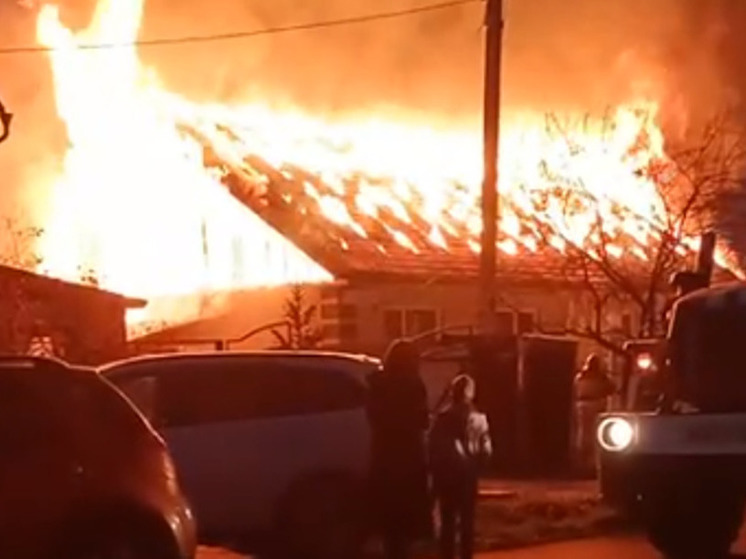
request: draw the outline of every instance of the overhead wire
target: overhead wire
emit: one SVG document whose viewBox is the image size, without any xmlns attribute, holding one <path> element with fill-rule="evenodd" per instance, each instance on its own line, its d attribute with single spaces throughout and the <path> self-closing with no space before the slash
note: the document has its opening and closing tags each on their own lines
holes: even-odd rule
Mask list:
<svg viewBox="0 0 746 559">
<path fill-rule="evenodd" d="M 343 26 L 399 18 L 448 9 L 463 5 L 484 2 L 484 0 L 450 0 L 412 8 L 313 22 L 276 26 L 244 31 L 230 32 L 218 34 L 184 36 L 180 37 L 145 39 L 128 42 L 86 43 L 75 45 L 76 50 L 103 50 L 134 47 L 147 47 L 192 44 L 244 39 L 278 34 Z M 43 53 L 53 52 L 62 48 L 39 46 L 20 46 L 18 47 L 0 47 L 0 55 Z"/>
</svg>

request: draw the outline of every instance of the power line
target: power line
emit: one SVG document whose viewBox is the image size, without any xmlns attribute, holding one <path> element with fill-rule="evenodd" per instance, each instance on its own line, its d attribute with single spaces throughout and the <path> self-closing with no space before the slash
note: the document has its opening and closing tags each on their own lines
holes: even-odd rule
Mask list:
<svg viewBox="0 0 746 559">
<path fill-rule="evenodd" d="M 315 22 L 271 27 L 253 30 L 209 35 L 148 39 L 129 42 L 88 44 L 76 45 L 78 50 L 101 50 L 123 48 L 135 46 L 140 47 L 163 46 L 212 42 L 241 39 L 277 34 L 342 26 L 398 18 L 451 8 L 462 5 L 485 1 L 483 0 L 451 0 L 418 7 L 380 13 Z M 62 49 L 52 47 L 32 46 L 14 47 L 0 48 L 0 55 L 32 53 L 47 53 Z"/>
</svg>

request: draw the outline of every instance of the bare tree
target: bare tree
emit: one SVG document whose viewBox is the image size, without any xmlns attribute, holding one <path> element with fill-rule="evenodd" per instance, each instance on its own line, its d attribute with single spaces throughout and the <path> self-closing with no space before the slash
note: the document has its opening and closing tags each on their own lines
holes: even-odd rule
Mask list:
<svg viewBox="0 0 746 559">
<path fill-rule="evenodd" d="M 43 229 L 33 226 L 26 226 L 16 219 L 9 217 L 0 218 L 2 230 L 3 244 L 0 249 L 0 264 L 29 271 L 35 271 L 42 262 L 42 258 L 38 251 L 38 246 L 43 234 Z"/>
<path fill-rule="evenodd" d="M 36 226 L 23 225 L 20 220 L 10 217 L 0 218 L 0 237 L 2 241 L 0 245 L 0 265 L 8 266 L 32 272 L 37 272 L 43 264 L 43 258 L 39 252 L 40 243 L 45 233 L 44 229 Z M 77 269 L 77 282 L 93 287 L 100 287 L 100 280 L 95 268 L 79 265 Z"/>
<path fill-rule="evenodd" d="M 290 292 L 284 304 L 283 317 L 288 323 L 287 333 L 279 330 L 272 330 L 272 334 L 276 338 L 279 349 L 315 349 L 323 338 L 320 331 L 315 325 L 315 317 L 317 310 L 317 305 L 307 303 L 304 287 L 298 283 L 291 286 Z"/>
<path fill-rule="evenodd" d="M 729 128 L 727 116 L 711 119 L 696 135 L 695 139 L 675 148 L 673 154 L 666 157 L 640 158 L 635 173 L 655 186 L 655 207 L 649 212 L 636 211 L 588 187 L 581 179 L 554 172 L 548 161 L 542 164 L 542 175 L 554 187 L 531 192 L 531 208 L 515 209 L 524 223 L 546 244 L 563 245 L 566 255 L 561 274 L 568 284 L 580 285 L 587 317 L 584 324 L 567 327 L 567 333 L 591 339 L 613 352 L 621 352 L 620 338 L 629 334 L 609 325 L 608 317 L 613 306 L 635 309 L 637 327 L 634 335 L 641 338 L 659 336 L 665 327 L 665 312 L 672 274 L 691 264 L 692 249 L 690 240 L 700 232 L 716 224 L 718 200 L 738 184 L 744 161 L 744 142 L 740 133 Z M 547 120 L 547 132 L 565 140 L 571 154 L 582 155 L 583 146 L 575 143 L 572 136 L 555 116 Z M 635 153 L 653 149 L 656 140 L 648 135 L 646 126 L 641 126 L 638 136 L 626 155 L 630 162 L 636 161 Z M 615 124 L 605 118 L 600 138 L 607 136 Z M 576 234 L 577 215 L 585 216 L 582 236 Z"/>
<path fill-rule="evenodd" d="M 4 141 L 9 137 L 10 133 L 10 127 L 13 116 L 10 112 L 8 112 L 2 102 L 0 100 L 0 125 L 2 126 L 0 129 L 0 144 Z"/>
</svg>

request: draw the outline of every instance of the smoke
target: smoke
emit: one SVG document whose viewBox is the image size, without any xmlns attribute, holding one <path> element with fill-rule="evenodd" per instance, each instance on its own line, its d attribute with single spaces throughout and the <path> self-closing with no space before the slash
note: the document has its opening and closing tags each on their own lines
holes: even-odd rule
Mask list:
<svg viewBox="0 0 746 559">
<path fill-rule="evenodd" d="M 257 100 L 296 105 L 319 114 L 353 113 L 382 114 L 395 112 L 432 123 L 455 122 L 478 126 L 482 98 L 483 3 L 475 3 L 405 18 L 221 42 L 141 48 L 142 61 L 154 68 L 167 88 L 196 100 L 234 102 Z M 684 128 L 692 118 L 740 100 L 740 92 L 746 89 L 737 22 L 746 22 L 746 2 L 687 0 L 507 0 L 502 97 L 508 117 L 512 110 L 526 108 L 541 111 L 601 112 L 608 107 L 643 95 L 660 99 L 668 124 Z M 0 147 L 0 215 L 17 206 L 34 207 L 26 202 L 41 197 L 65 147 L 65 131 L 55 112 L 50 65 L 45 55 L 0 55 L 0 96 L 15 115 L 13 136 Z M 192 0 L 148 0 L 140 37 L 153 38 L 222 33 L 370 14 L 427 4 L 430 0 Z M 0 45 L 34 45 L 38 0 L 0 0 Z M 87 25 L 95 0 L 68 0 L 61 5 L 64 23 L 79 28 Z"/>
<path fill-rule="evenodd" d="M 167 84 L 198 99 L 233 101 L 258 98 L 297 104 L 319 112 L 389 111 L 396 109 L 434 119 L 477 121 L 481 108 L 482 80 L 482 31 L 483 3 L 475 3 L 405 18 L 218 43 L 148 49 L 142 56 L 156 67 Z M 658 97 L 679 121 L 706 106 L 730 102 L 720 63 L 722 13 L 703 13 L 698 1 L 664 0 L 567 0 L 513 0 L 505 3 L 506 25 L 502 99 L 508 107 L 558 111 L 569 110 L 594 111 L 641 96 Z M 222 0 L 213 4 L 202 0 L 180 0 L 178 10 L 168 0 L 148 0 L 142 34 L 151 37 L 215 33 L 331 19 L 420 5 L 426 0 L 331 0 L 323 1 L 281 0 Z"/>
<path fill-rule="evenodd" d="M 0 97 L 8 110 L 14 114 L 11 133 L 8 139 L 0 145 L 0 218 L 12 217 L 22 226 L 40 222 L 42 216 L 34 211 L 39 208 L 38 199 L 47 192 L 49 178 L 59 166 L 59 154 L 63 152 L 65 145 L 65 130 L 57 118 L 52 93 L 52 81 L 47 62 L 42 55 L 0 55 Z M 35 16 L 33 4 L 24 1 L 0 0 L 0 45 L 4 47 L 34 44 Z"/>
<path fill-rule="evenodd" d="M 477 122 L 481 110 L 483 1 L 397 19 L 218 42 L 141 48 L 141 58 L 155 69 L 167 87 L 197 100 L 238 102 L 258 99 L 295 105 L 320 113 L 383 112 L 400 111 L 426 119 Z M 697 112 L 737 101 L 738 78 L 746 72 L 728 74 L 726 66 L 743 65 L 738 56 L 724 52 L 727 38 L 740 36 L 734 22 L 746 21 L 743 7 L 737 15 L 732 6 L 745 3 L 726 0 L 605 0 L 505 0 L 506 27 L 503 72 L 503 101 L 508 108 L 529 108 L 533 110 L 599 112 L 610 106 L 641 96 L 660 98 L 670 117 L 681 123 Z M 141 38 L 172 37 L 231 32 L 356 16 L 425 5 L 431 0 L 222 0 L 213 3 L 206 0 L 147 0 Z M 29 96 L 7 90 L 19 88 L 50 99 L 52 92 L 45 56 L 29 56 L 0 57 L 1 81 L 0 90 L 25 105 Z M 2 44 L 34 44 L 34 16 L 41 0 L 0 0 L 0 35 Z M 96 0 L 68 0 L 62 3 L 63 20 L 72 27 L 84 27 Z"/>
</svg>

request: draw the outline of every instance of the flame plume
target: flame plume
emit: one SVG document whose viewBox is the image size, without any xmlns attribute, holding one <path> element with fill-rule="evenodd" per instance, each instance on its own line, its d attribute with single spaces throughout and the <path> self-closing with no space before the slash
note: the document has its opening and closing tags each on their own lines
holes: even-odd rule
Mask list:
<svg viewBox="0 0 746 559">
<path fill-rule="evenodd" d="M 96 51 L 77 48 L 86 43 L 133 43 L 138 35 L 144 0 L 100 0 L 90 27 L 77 35 L 62 25 L 56 6 L 44 5 L 38 19 L 38 39 L 51 50 L 58 113 L 67 125 L 70 145 L 50 206 L 43 249 L 44 266 L 57 276 L 75 277 L 82 268 L 95 270 L 102 287 L 144 297 L 213 289 L 332 279 L 329 274 L 233 197 L 223 183 L 226 165 L 243 169 L 260 186 L 270 184 L 267 172 L 247 163 L 254 156 L 264 165 L 293 179 L 292 169 L 302 169 L 324 183 L 323 191 L 308 179 L 302 185 L 331 223 L 347 228 L 352 237 L 366 238 L 369 232 L 362 220 L 378 220 L 396 244 L 417 255 L 429 246 L 448 251 L 456 240 L 477 253 L 480 228 L 478 197 L 481 174 L 479 135 L 471 130 L 444 130 L 380 120 L 330 122 L 298 112 L 278 112 L 263 104 L 240 106 L 198 105 L 166 90 L 152 71 L 141 64 L 134 46 Z M 666 228 L 666 209 L 654 179 L 637 171 L 666 160 L 663 135 L 655 124 L 656 104 L 638 100 L 615 111 L 612 128 L 577 127 L 559 136 L 547 134 L 545 118 L 529 112 L 509 114 L 502 131 L 500 171 L 502 206 L 499 249 L 505 256 L 539 249 L 538 225 L 553 227 L 548 243 L 561 252 L 568 242 L 583 246 L 592 240 L 598 215 L 603 213 L 605 235 L 625 235 L 643 245 Z M 396 216 L 400 223 L 417 223 L 421 234 L 416 239 L 382 219 L 383 214 Z M 609 253 L 645 258 L 644 251 L 610 243 Z M 222 165 L 209 165 L 203 147 L 219 155 Z M 345 186 L 350 177 L 356 177 L 356 192 L 352 200 Z M 567 194 L 578 191 L 568 214 Z M 349 249 L 349 240 L 339 239 L 340 251 Z"/>
</svg>

